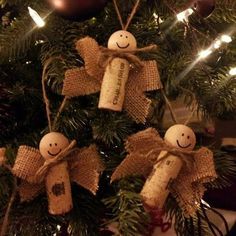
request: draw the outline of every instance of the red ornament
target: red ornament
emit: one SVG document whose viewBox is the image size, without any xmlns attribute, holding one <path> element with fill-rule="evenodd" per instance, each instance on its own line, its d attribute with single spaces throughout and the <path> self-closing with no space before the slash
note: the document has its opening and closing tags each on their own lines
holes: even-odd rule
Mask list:
<svg viewBox="0 0 236 236">
<path fill-rule="evenodd" d="M 210 14 L 214 11 L 215 7 L 215 0 L 198 0 L 194 3 L 196 10 L 197 13 L 198 11 L 198 14 L 205 18 L 209 16 L 210 16 Z"/>
<path fill-rule="evenodd" d="M 164 233 L 168 231 L 171 228 L 172 224 L 172 219 L 170 218 L 166 221 L 164 221 L 164 219 L 165 213 L 163 209 L 155 208 L 150 207 L 144 203 L 144 207 L 145 209 L 149 214 L 151 218 L 151 221 L 148 227 L 148 235 L 152 235 L 156 227 L 160 227 L 161 231 Z"/>
<path fill-rule="evenodd" d="M 56 12 L 64 17 L 68 19 L 75 20 L 83 20 L 88 19 L 92 17 L 101 11 L 105 6 L 108 0 L 48 0 L 49 3 Z"/>
</svg>

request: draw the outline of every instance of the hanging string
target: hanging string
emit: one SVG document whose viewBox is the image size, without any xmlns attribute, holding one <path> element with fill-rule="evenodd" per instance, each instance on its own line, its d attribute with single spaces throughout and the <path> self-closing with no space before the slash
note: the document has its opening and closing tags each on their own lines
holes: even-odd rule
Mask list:
<svg viewBox="0 0 236 236">
<path fill-rule="evenodd" d="M 46 81 L 48 76 L 48 72 L 47 71 L 48 67 L 54 58 L 50 57 L 52 58 L 49 58 L 45 63 L 43 68 L 42 81 L 42 85 L 43 97 L 46 109 L 47 118 L 48 122 L 49 131 L 52 132 L 52 126 L 50 116 L 50 102 L 48 98 L 47 97 L 46 89 L 45 84 Z"/>
<path fill-rule="evenodd" d="M 121 25 L 122 29 L 123 31 L 125 27 L 120 13 L 116 0 L 113 0 L 113 1 L 117 15 Z"/>
<path fill-rule="evenodd" d="M 58 164 L 63 161 L 67 160 L 67 159 L 71 158 L 70 154 L 78 150 L 79 149 L 74 148 L 75 144 L 76 146 L 76 141 L 74 140 L 65 148 L 56 156 L 55 157 L 44 162 L 44 166 L 43 164 L 37 171 L 36 174 L 30 177 L 30 182 L 33 183 L 42 183 L 45 179 L 48 172 L 52 167 Z"/>
<path fill-rule="evenodd" d="M 69 97 L 66 96 L 66 98 L 65 96 L 58 111 L 54 120 L 52 128 L 54 131 L 57 122 L 59 118 L 60 115 L 65 107 L 67 102 L 69 98 Z"/>
<path fill-rule="evenodd" d="M 187 125 L 189 123 L 193 116 L 196 111 L 197 111 L 198 107 L 196 100 L 196 97 L 194 93 L 190 90 L 183 87 L 179 85 L 178 86 L 179 88 L 190 95 L 192 101 L 194 101 L 194 103 L 192 111 L 187 119 L 184 123 L 184 125 Z"/>
<path fill-rule="evenodd" d="M 5 212 L 3 223 L 2 223 L 0 236 L 4 236 L 6 235 L 9 223 L 9 217 L 12 205 L 13 205 L 18 189 L 17 186 L 17 179 L 18 178 L 14 177 L 14 181 L 13 185 L 14 184 L 12 193 L 7 207 L 6 214 Z M 4 163 L 3 162 L 3 167 L 5 167 L 7 169 L 13 174 L 12 168 L 8 165 Z"/>
<path fill-rule="evenodd" d="M 178 124 L 178 122 L 174 111 L 170 102 L 165 93 L 163 89 L 161 89 L 161 92 L 169 109 L 172 119 L 175 124 Z"/>
<path fill-rule="evenodd" d="M 184 123 L 184 125 L 188 125 L 188 124 L 192 118 L 194 114 L 197 110 L 198 107 L 196 103 L 195 103 L 192 111 L 187 119 Z"/>
<path fill-rule="evenodd" d="M 50 106 L 50 102 L 47 96 L 45 84 L 47 80 L 48 76 L 48 68 L 52 61 L 56 59 L 58 59 L 62 60 L 62 58 L 60 57 L 52 57 L 47 60 L 46 61 L 44 65 L 42 77 L 42 85 L 43 97 L 46 109 L 47 118 L 48 122 L 49 130 L 51 132 L 55 129 L 56 123 L 67 102 L 68 98 L 69 97 L 66 97 L 64 98 L 60 107 L 52 124 L 51 117 Z"/>
<path fill-rule="evenodd" d="M 124 30 L 128 30 L 127 29 L 129 26 L 134 16 L 137 11 L 140 1 L 141 0 L 137 0 L 137 1 L 134 7 L 133 8 L 133 9 L 130 15 L 124 28 Z"/>
<path fill-rule="evenodd" d="M 140 0 L 137 0 L 136 3 L 133 8 L 130 14 L 128 20 L 127 18 L 127 23 L 124 25 L 121 14 L 119 10 L 118 5 L 116 0 L 113 0 L 113 1 L 117 15 L 121 25 L 122 29 L 123 30 L 127 30 L 134 16 L 137 11 L 138 7 L 140 3 Z"/>
</svg>

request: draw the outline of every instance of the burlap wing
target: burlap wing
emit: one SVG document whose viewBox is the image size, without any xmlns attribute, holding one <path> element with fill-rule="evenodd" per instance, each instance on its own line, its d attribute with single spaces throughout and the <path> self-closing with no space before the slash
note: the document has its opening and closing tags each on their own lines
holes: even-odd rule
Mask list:
<svg viewBox="0 0 236 236">
<path fill-rule="evenodd" d="M 139 80 L 142 80 L 143 82 L 142 87 L 144 92 L 145 91 L 151 91 L 160 89 L 163 87 L 161 81 L 160 76 L 157 65 L 156 61 L 152 60 L 153 61 L 143 61 L 141 62 L 145 65 L 144 66 L 140 74 L 139 75 Z"/>
<path fill-rule="evenodd" d="M 199 149 L 194 156 L 194 158 L 196 169 L 196 175 L 192 176 L 192 178 L 194 182 L 205 183 L 210 182 L 216 179 L 217 178 L 217 174 L 215 168 L 214 159 L 212 151 L 205 147 L 203 147 Z"/>
<path fill-rule="evenodd" d="M 101 68 L 99 65 L 99 60 L 101 56 L 101 52 L 98 43 L 93 38 L 89 37 L 85 37 L 80 40 L 78 40 L 76 44 L 76 48 L 79 53 L 84 60 L 85 64 L 85 69 L 88 74 L 89 75 L 94 78 L 95 78 L 99 81 L 102 81 L 104 72 L 104 68 Z"/>
<path fill-rule="evenodd" d="M 44 188 L 44 183 L 38 184 L 31 184 L 26 181 L 23 180 L 19 186 L 18 190 L 20 197 L 21 202 L 33 200 L 36 197 L 41 193 L 43 192 L 45 187 Z"/>
<path fill-rule="evenodd" d="M 203 184 L 214 180 L 217 176 L 215 169 L 212 151 L 206 148 L 200 148 L 193 157 L 194 164 L 193 169 L 189 170 L 185 165 L 181 170 L 171 189 L 171 192 L 176 199 L 186 216 L 190 216 L 194 214 L 199 207 L 202 198 L 205 191 L 205 188 Z"/>
<path fill-rule="evenodd" d="M 150 109 L 151 100 L 146 97 L 145 92 L 155 90 L 162 88 L 159 74 L 157 66 L 155 61 L 143 61 L 144 66 L 138 69 L 134 69 L 130 71 L 129 78 L 126 85 L 126 92 L 124 104 L 124 108 L 128 113 L 136 122 L 141 123 L 145 123 Z"/>
<path fill-rule="evenodd" d="M 126 86 L 126 92 L 124 104 L 124 108 L 128 114 L 129 115 L 133 118 L 135 122 L 144 124 L 146 121 L 146 117 L 148 116 L 151 102 L 151 100 L 145 97 L 145 96 L 139 87 L 139 86 L 136 87 L 131 84 L 133 83 L 128 82 Z"/>
<path fill-rule="evenodd" d="M 101 88 L 101 84 L 104 72 L 104 68 L 99 67 L 99 61 L 101 54 L 98 43 L 93 39 L 89 37 L 85 37 L 84 39 L 78 40 L 76 44 L 76 48 L 82 58 L 84 59 L 85 67 L 78 68 L 67 70 L 65 74 L 65 78 L 63 84 L 62 95 L 71 97 L 88 95 L 94 93 L 99 92 Z"/>
<path fill-rule="evenodd" d="M 133 135 L 128 138 L 125 145 L 126 149 L 129 154 L 127 156 L 115 170 L 111 177 L 111 182 L 122 178 L 127 176 L 136 175 L 142 175 L 146 177 L 150 174 L 155 163 L 158 157 L 159 153 L 154 153 L 150 155 L 146 155 L 151 152 L 150 151 L 155 149 L 157 146 L 161 146 L 165 145 L 164 142 L 159 135 L 157 131 L 153 128 L 149 128 L 139 132 Z"/>
<path fill-rule="evenodd" d="M 62 95 L 70 97 L 82 96 L 91 94 L 100 91 L 101 85 L 98 81 L 87 74 L 87 73 L 83 66 L 82 68 L 78 68 L 67 70 L 65 74 L 65 78 L 63 84 Z"/>
<path fill-rule="evenodd" d="M 13 173 L 18 177 L 29 182 L 31 182 L 31 177 L 34 176 L 38 169 L 43 165 L 45 161 L 43 157 L 41 155 L 38 149 L 32 148 L 34 147 L 24 146 L 20 146 L 18 150 L 18 151 L 15 163 L 13 167 Z"/>
<path fill-rule="evenodd" d="M 70 167 L 70 176 L 72 181 L 73 181 L 95 194 L 98 189 L 99 178 L 101 173 L 104 169 L 104 167 L 99 155 L 99 154 L 95 145 L 91 145 L 90 147 L 81 149 L 77 155 L 77 159 L 74 161 L 69 163 Z"/>
</svg>

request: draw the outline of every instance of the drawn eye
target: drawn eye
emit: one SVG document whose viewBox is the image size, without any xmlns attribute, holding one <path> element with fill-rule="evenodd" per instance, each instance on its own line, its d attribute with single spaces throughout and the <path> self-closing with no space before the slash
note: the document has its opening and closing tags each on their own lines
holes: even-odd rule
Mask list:
<svg viewBox="0 0 236 236">
<path fill-rule="evenodd" d="M 57 146 L 57 143 L 55 143 L 55 146 Z"/>
<path fill-rule="evenodd" d="M 120 35 L 120 37 L 123 37 L 123 35 Z"/>
<path fill-rule="evenodd" d="M 182 136 L 184 136 L 184 133 L 182 133 Z"/>
<path fill-rule="evenodd" d="M 189 137 L 191 136 L 187 136 L 187 139 L 191 138 Z"/>
<path fill-rule="evenodd" d="M 125 37 L 128 38 L 128 36 Z"/>
<path fill-rule="evenodd" d="M 50 142 L 49 146 L 52 147 L 52 144 Z"/>
</svg>

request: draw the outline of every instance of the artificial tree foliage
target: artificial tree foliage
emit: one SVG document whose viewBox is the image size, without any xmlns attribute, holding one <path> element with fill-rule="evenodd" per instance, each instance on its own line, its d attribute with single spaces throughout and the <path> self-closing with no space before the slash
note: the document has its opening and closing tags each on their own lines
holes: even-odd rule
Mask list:
<svg viewBox="0 0 236 236">
<path fill-rule="evenodd" d="M 50 65 L 47 82 L 47 90 L 50 99 L 52 115 L 56 114 L 59 105 L 63 98 L 61 94 L 65 70 L 83 66 L 84 62 L 75 49 L 76 40 L 89 36 L 95 38 L 100 45 L 106 46 L 109 36 L 115 31 L 121 28 L 112 1 L 95 17 L 81 21 L 67 20 L 52 10 L 46 1 L 1 0 L 0 16 L 8 17 L 8 21 L 0 26 L 0 147 L 7 147 L 7 163 L 12 165 L 16 156 L 17 148 L 23 144 L 37 147 L 42 136 L 47 132 L 47 120 L 43 101 L 41 84 L 42 68 L 46 60 L 52 57 L 56 58 Z M 110 177 L 112 172 L 125 157 L 124 141 L 128 136 L 148 127 L 155 127 L 162 133 L 164 132 L 162 123 L 166 106 L 161 90 L 146 93 L 152 100 L 152 107 L 146 124 L 137 124 L 123 111 L 119 113 L 97 109 L 99 95 L 95 94 L 70 99 L 60 117 L 56 129 L 71 139 L 76 139 L 80 147 L 96 143 L 106 167 L 101 179 L 97 196 L 93 196 L 83 188 L 73 185 L 73 210 L 64 216 L 51 216 L 47 211 L 47 201 L 44 193 L 29 203 L 20 203 L 19 198 L 15 199 L 10 215 L 9 235 L 62 235 L 63 230 L 72 235 L 90 236 L 102 234 L 101 229 L 115 221 L 122 236 L 143 235 L 147 230 L 151 217 L 145 212 L 139 194 L 145 179 L 139 176 L 129 177 L 110 185 Z M 189 17 L 188 22 L 178 22 L 175 15 L 188 7 L 191 0 L 142 0 L 128 30 L 135 35 L 139 48 L 155 43 L 159 49 L 150 53 L 142 53 L 142 59 L 156 59 L 165 93 L 170 100 L 183 96 L 187 107 L 196 102 L 198 111 L 203 113 L 206 119 L 236 119 L 236 76 L 229 76 L 229 69 L 236 66 L 236 39 L 235 35 L 236 17 L 236 2 L 232 0 L 217 0 L 215 10 L 208 18 L 202 18 L 196 11 Z M 174 226 L 178 235 L 211 235 L 212 225 L 205 216 L 207 206 L 203 205 L 193 217 L 186 218 L 174 199 L 169 196 L 165 209 L 168 216 L 176 219 Z M 231 184 L 232 178 L 236 173 L 235 160 L 226 153 L 215 150 L 215 163 L 219 178 L 214 182 L 206 186 L 210 188 L 223 188 Z M 13 178 L 7 170 L 0 166 L 0 225 L 13 188 Z M 231 34 L 232 42 L 217 49 L 208 57 L 199 61 L 190 67 L 197 57 L 199 51 L 207 48 L 223 33 Z M 28 13 L 28 5 L 36 10 L 41 16 L 46 16 L 44 28 L 37 28 Z M 135 1 L 131 0 L 118 0 L 122 16 L 126 19 Z"/>
</svg>

